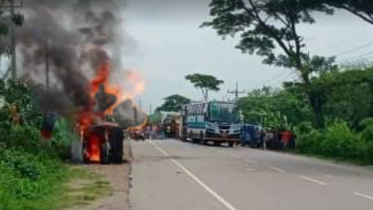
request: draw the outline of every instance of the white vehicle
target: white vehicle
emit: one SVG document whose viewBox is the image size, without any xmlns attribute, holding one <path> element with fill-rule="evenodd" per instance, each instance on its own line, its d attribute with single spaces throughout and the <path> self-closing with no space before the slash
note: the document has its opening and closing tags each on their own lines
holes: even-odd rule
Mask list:
<svg viewBox="0 0 373 210">
<path fill-rule="evenodd" d="M 198 102 L 186 105 L 183 106 L 181 111 L 180 136 L 182 140 L 190 139 L 194 142 L 199 142 L 202 144 L 207 144 L 208 142 L 212 142 L 216 145 L 220 145 L 222 143 L 227 143 L 231 148 L 236 143 L 240 142 L 241 127 L 238 109 L 236 104 L 231 102 L 211 101 L 209 102 Z"/>
</svg>

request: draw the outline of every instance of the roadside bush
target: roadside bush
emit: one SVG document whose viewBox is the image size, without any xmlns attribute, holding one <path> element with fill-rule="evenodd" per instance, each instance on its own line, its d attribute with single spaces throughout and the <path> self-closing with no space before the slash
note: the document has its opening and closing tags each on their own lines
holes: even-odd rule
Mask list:
<svg viewBox="0 0 373 210">
<path fill-rule="evenodd" d="M 359 126 L 364 128 L 364 129 L 370 126 L 373 126 L 373 118 L 364 118 L 364 119 L 360 121 Z"/>
<path fill-rule="evenodd" d="M 0 108 L 0 210 L 30 210 L 53 209 L 53 207 L 45 207 L 44 201 L 59 194 L 64 188 L 64 184 L 66 179 L 66 166 L 61 162 L 61 157 L 66 157 L 69 137 L 68 132 L 68 128 L 58 127 L 52 140 L 52 147 L 49 148 L 41 147 L 41 141 L 40 132 L 42 117 L 40 110 L 37 110 L 32 102 L 32 97 L 30 89 L 26 84 L 11 81 L 5 82 L 0 79 L 0 98 L 3 100 Z"/>
<path fill-rule="evenodd" d="M 35 153 L 40 151 L 40 130 L 34 127 L 28 126 L 12 126 L 7 133 L 5 137 L 5 141 L 8 147 L 15 148 L 21 148 L 26 151 Z"/>
<path fill-rule="evenodd" d="M 308 133 L 299 133 L 295 134 L 298 136 L 296 143 L 297 150 L 303 153 L 312 154 L 317 153 L 318 149 L 320 148 L 320 144 L 322 140 L 323 136 L 321 132 L 318 130 L 313 129 Z"/>
<path fill-rule="evenodd" d="M 350 130 L 346 122 L 337 121 L 328 128 L 327 129 L 325 135 L 320 145 L 319 151 L 326 156 L 335 157 L 345 159 L 359 159 L 362 151 L 362 144 L 361 137 L 357 134 Z"/>
<path fill-rule="evenodd" d="M 25 200 L 36 200 L 45 198 L 56 191 L 60 187 L 61 183 L 65 178 L 63 174 L 65 169 L 62 163 L 57 159 L 46 154 L 41 154 L 37 155 L 23 151 L 19 149 L 11 149 L 2 147 L 0 150 L 0 196 L 0 209 L 18 209 L 13 207 L 13 202 Z M 8 207 L 12 205 L 12 208 Z"/>
<path fill-rule="evenodd" d="M 364 142 L 364 148 L 363 146 L 364 154 L 364 162 L 368 163 L 369 164 L 373 164 L 373 125 L 369 125 L 363 130 L 362 134 L 362 138 Z"/>
<path fill-rule="evenodd" d="M 297 128 L 295 130 L 298 137 L 296 150 L 299 152 L 314 155 L 319 155 L 332 158 L 346 160 L 351 160 L 366 164 L 373 164 L 373 125 L 370 124 L 370 120 L 366 120 L 367 127 L 361 133 L 357 133 L 351 130 L 346 122 L 340 121 L 335 121 L 334 123 L 330 123 L 325 130 L 308 129 L 304 130 Z"/>
</svg>

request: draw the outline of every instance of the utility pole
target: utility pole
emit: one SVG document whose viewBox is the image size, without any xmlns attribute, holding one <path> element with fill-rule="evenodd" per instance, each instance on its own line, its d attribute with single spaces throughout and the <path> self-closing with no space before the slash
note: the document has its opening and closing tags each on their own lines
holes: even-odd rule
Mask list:
<svg viewBox="0 0 373 210">
<path fill-rule="evenodd" d="M 149 108 L 149 115 L 152 115 L 152 111 L 153 113 L 152 109 L 152 105 L 150 105 Z"/>
<path fill-rule="evenodd" d="M 49 53 L 49 47 L 47 43 L 47 46 L 45 50 L 45 66 L 46 70 L 45 68 L 46 72 L 46 90 L 49 91 L 50 84 L 49 77 L 49 55 L 48 51 Z"/>
<path fill-rule="evenodd" d="M 228 91 L 229 94 L 235 94 L 235 101 L 239 100 L 238 99 L 239 94 L 243 94 L 246 92 L 244 91 L 239 91 L 238 85 L 238 81 L 236 84 L 236 89 L 233 91 Z"/>
<path fill-rule="evenodd" d="M 17 8 L 21 8 L 23 4 L 15 5 L 15 0 L 9 0 L 10 5 L 2 6 L 2 8 L 10 9 L 10 19 L 9 17 L 10 23 L 9 22 L 10 28 L 10 44 L 11 62 L 11 77 L 13 80 L 17 79 L 16 56 L 16 47 L 15 28 L 15 24 L 13 21 L 13 19 L 15 15 L 15 9 Z"/>
<path fill-rule="evenodd" d="M 142 109 L 142 100 L 140 98 L 138 104 L 139 102 L 139 107 L 141 111 Z"/>
<path fill-rule="evenodd" d="M 15 33 L 15 25 L 13 21 L 13 20 L 15 13 L 15 8 L 14 1 L 16 0 L 10 0 L 10 11 L 11 15 L 10 32 L 11 50 L 11 59 L 12 73 L 11 75 L 13 80 L 16 80 L 17 78 L 16 61 L 16 50 Z"/>
</svg>

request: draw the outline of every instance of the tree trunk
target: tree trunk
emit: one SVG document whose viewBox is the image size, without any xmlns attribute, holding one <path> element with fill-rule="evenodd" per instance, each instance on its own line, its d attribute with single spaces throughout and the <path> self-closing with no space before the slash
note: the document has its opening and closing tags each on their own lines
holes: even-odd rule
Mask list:
<svg viewBox="0 0 373 210">
<path fill-rule="evenodd" d="M 370 90 L 372 94 L 371 93 L 371 97 L 370 112 L 369 110 L 370 117 L 373 117 L 373 83 L 368 81 L 368 82 L 370 89 Z"/>
<path fill-rule="evenodd" d="M 308 75 L 303 74 L 302 76 L 304 84 L 303 84 L 305 92 L 307 96 L 310 103 L 312 109 L 315 115 L 316 123 L 318 128 L 325 128 L 325 121 L 324 116 L 322 110 L 322 104 L 320 100 L 318 100 L 318 98 L 317 94 L 312 88 L 310 80 Z"/>
<path fill-rule="evenodd" d="M 201 88 L 203 96 L 204 101 L 207 101 L 208 99 L 208 90 L 206 89 Z"/>
</svg>

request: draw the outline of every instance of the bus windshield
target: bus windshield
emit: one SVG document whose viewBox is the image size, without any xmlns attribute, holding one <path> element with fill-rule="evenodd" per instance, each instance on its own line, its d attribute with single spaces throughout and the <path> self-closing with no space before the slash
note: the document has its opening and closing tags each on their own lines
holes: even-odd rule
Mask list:
<svg viewBox="0 0 373 210">
<path fill-rule="evenodd" d="M 211 103 L 210 106 L 209 112 L 210 115 L 209 120 L 213 122 L 222 122 L 237 123 L 239 119 L 237 107 L 235 104 L 225 103 Z"/>
</svg>

